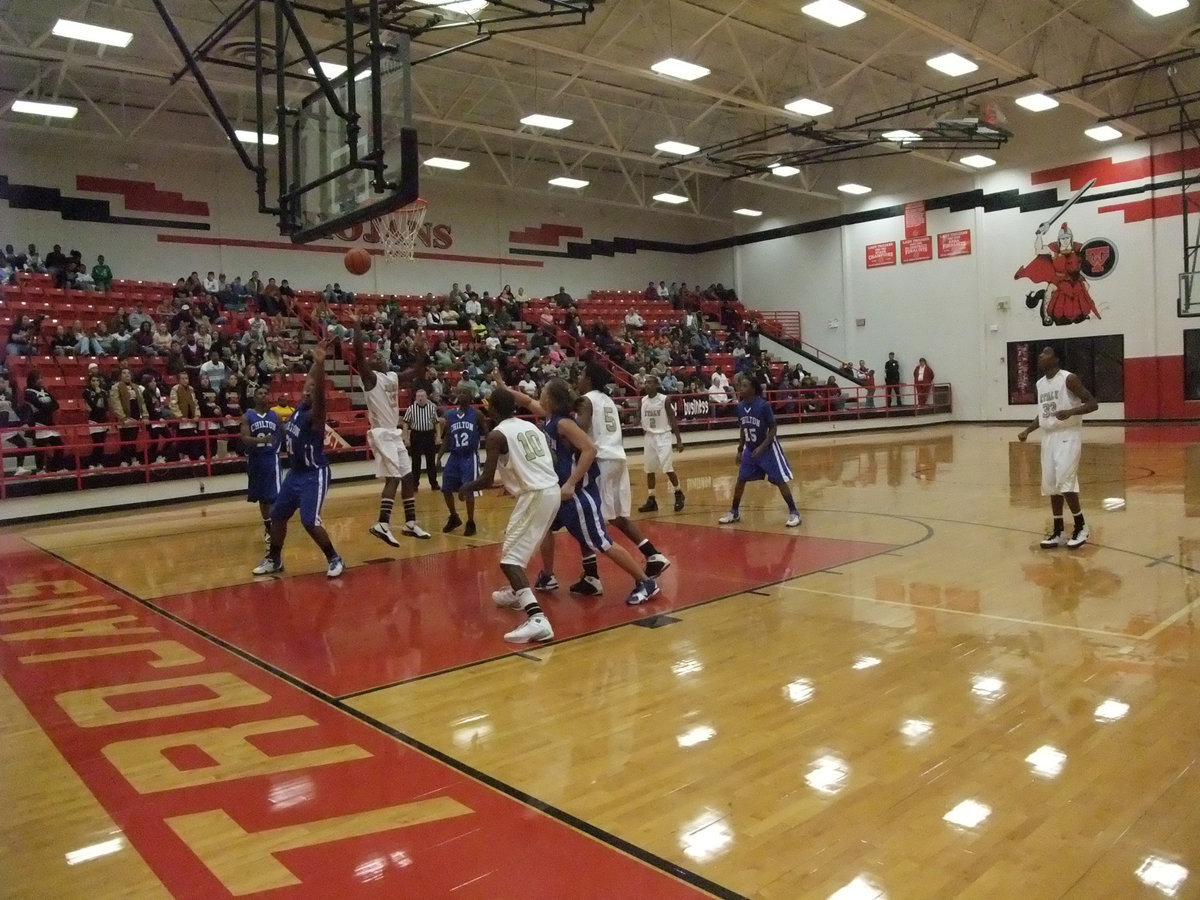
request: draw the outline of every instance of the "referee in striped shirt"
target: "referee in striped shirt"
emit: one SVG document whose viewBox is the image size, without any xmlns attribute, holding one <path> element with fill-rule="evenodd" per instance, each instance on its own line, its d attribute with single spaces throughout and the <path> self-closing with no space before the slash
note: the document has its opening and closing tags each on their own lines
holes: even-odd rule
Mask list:
<svg viewBox="0 0 1200 900">
<path fill-rule="evenodd" d="M 404 421 L 408 424 L 410 431 L 410 453 L 413 462 L 414 484 L 419 487 L 423 462 L 428 474 L 430 487 L 435 491 L 439 489 L 438 476 L 437 448 L 439 443 L 437 433 L 440 423 L 437 406 L 429 400 L 426 390 L 420 389 L 416 392 L 414 401 L 404 413 Z"/>
</svg>

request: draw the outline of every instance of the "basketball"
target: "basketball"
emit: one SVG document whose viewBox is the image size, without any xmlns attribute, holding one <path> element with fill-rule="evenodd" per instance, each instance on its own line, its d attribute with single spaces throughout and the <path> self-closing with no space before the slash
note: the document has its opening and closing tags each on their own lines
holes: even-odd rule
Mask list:
<svg viewBox="0 0 1200 900">
<path fill-rule="evenodd" d="M 345 268 L 352 274 L 357 276 L 367 273 L 371 267 L 371 257 L 368 251 L 362 248 L 352 248 L 345 253 L 344 260 Z"/>
</svg>

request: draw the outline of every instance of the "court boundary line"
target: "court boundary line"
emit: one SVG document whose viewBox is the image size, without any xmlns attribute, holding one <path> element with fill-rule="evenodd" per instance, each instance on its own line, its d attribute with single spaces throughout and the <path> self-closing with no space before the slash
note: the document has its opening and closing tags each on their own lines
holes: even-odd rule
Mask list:
<svg viewBox="0 0 1200 900">
<path fill-rule="evenodd" d="M 340 698 L 326 693 L 300 679 L 157 606 L 151 601 L 140 598 L 105 579 L 26 540 L 22 536 L 21 541 L 37 553 L 43 553 L 67 567 L 94 579 L 123 597 L 172 622 L 199 637 L 257 667 L 348 716 L 387 735 L 408 747 L 558 822 L 671 877 L 721 900 L 750 900 L 750 898 L 561 809 L 411 736 L 351 706 Z"/>
</svg>

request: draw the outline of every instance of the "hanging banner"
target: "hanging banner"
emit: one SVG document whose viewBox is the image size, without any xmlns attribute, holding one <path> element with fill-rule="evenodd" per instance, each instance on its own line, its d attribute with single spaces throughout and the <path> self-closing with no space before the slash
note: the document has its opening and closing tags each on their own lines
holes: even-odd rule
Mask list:
<svg viewBox="0 0 1200 900">
<path fill-rule="evenodd" d="M 916 201 L 905 204 L 904 209 L 905 238 L 910 240 L 916 238 L 926 237 L 927 233 L 926 210 L 924 201 Z"/>
<path fill-rule="evenodd" d="M 938 257 L 942 258 L 971 255 L 971 233 L 970 228 L 938 234 Z"/>
<path fill-rule="evenodd" d="M 933 260 L 933 240 L 931 236 L 923 236 L 900 241 L 900 258 L 902 264 Z"/>
<path fill-rule="evenodd" d="M 896 248 L 896 241 L 866 245 L 866 265 L 868 269 L 895 265 L 897 261 Z"/>
</svg>

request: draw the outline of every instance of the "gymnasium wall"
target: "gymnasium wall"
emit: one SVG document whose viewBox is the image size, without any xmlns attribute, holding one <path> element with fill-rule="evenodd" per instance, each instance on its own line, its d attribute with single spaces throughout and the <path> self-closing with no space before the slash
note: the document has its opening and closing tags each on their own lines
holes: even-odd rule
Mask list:
<svg viewBox="0 0 1200 900">
<path fill-rule="evenodd" d="M 1008 343 L 1106 335 L 1124 336 L 1124 403 L 1102 403 L 1102 418 L 1179 418 L 1200 415 L 1200 403 L 1183 400 L 1183 330 L 1200 325 L 1200 321 L 1176 315 L 1183 244 L 1178 182 L 1181 166 L 1176 144 L 1154 147 L 1142 143 L 1115 148 L 1090 160 L 1056 162 L 1054 167 L 943 176 L 912 197 L 878 196 L 809 223 L 766 221 L 758 237 L 774 237 L 737 247 L 738 290 L 764 308 L 801 310 L 806 340 L 844 359 L 865 359 L 880 372 L 889 351 L 895 351 L 906 374 L 925 355 L 939 377 L 954 384 L 955 417 L 964 420 L 1031 419 L 1032 406 L 1009 404 Z M 1043 325 L 1038 308 L 1027 309 L 1026 296 L 1047 286 L 1013 276 L 1034 259 L 1035 228 L 1092 176 L 1098 183 L 1064 216 L 1078 244 L 1105 238 L 1116 252 L 1106 275 L 1088 281 L 1098 314 L 1075 324 Z M 902 263 L 899 244 L 905 237 L 904 203 L 925 200 L 925 228 L 932 241 L 932 259 Z M 970 253 L 939 258 L 939 234 L 970 231 Z M 896 263 L 867 267 L 867 246 L 895 242 Z M 1183 166 L 1200 167 L 1200 154 L 1188 153 Z M 1045 238 L 1055 240 L 1061 219 Z"/>
<path fill-rule="evenodd" d="M 342 254 L 351 246 L 378 247 L 356 232 L 298 247 L 279 235 L 274 218 L 258 212 L 253 178 L 232 153 L 99 139 L 77 147 L 33 130 L 6 127 L 0 133 L 5 148 L 0 174 L 0 243 L 36 243 L 43 253 L 59 242 L 65 251 L 78 247 L 90 263 L 101 252 L 117 276 L 165 280 L 209 269 L 245 279 L 256 268 L 263 277 L 288 278 L 295 287 L 319 288 L 332 281 L 363 292 L 445 293 L 454 281 L 495 293 L 506 283 L 536 297 L 555 293 L 561 285 L 578 298 L 594 287 L 640 289 L 649 281 L 732 282 L 732 253 L 686 254 L 646 249 L 647 241 L 690 244 L 726 235 L 721 223 L 703 224 L 682 215 L 653 211 L 635 211 L 560 194 L 524 193 L 487 188 L 462 177 L 422 174 L 422 193 L 430 203 L 425 238 L 413 263 L 376 264 L 365 277 L 349 276 L 342 264 Z"/>
</svg>

